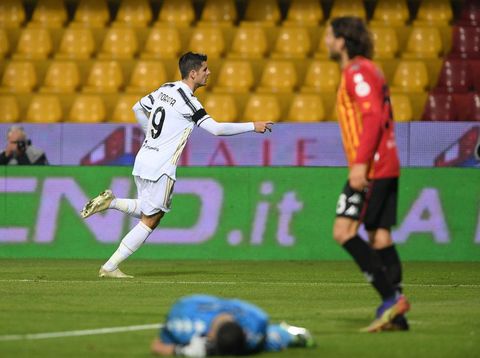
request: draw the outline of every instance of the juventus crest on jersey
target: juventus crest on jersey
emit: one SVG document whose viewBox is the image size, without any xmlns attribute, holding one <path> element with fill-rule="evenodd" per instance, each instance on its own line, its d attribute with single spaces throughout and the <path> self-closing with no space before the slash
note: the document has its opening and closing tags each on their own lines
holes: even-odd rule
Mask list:
<svg viewBox="0 0 480 358">
<path fill-rule="evenodd" d="M 143 109 L 150 113 L 146 136 L 142 146 L 136 157 L 132 174 L 148 180 L 157 181 L 164 173 L 175 180 L 177 163 L 195 124 L 199 125 L 209 117 L 202 105 L 194 95 L 190 87 L 181 81 L 166 83 L 156 90 L 142 98 L 139 102 Z"/>
</svg>

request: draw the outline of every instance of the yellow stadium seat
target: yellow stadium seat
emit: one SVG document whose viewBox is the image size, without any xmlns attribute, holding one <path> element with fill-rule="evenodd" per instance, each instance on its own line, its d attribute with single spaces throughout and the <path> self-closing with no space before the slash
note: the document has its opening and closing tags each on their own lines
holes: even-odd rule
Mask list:
<svg viewBox="0 0 480 358">
<path fill-rule="evenodd" d="M 31 100 L 27 112 L 26 118 L 28 122 L 41 123 L 54 123 L 62 121 L 62 110 L 60 102 L 57 96 L 53 95 L 35 95 Z"/>
<path fill-rule="evenodd" d="M 101 97 L 94 95 L 77 95 L 72 104 L 68 117 L 68 121 L 80 123 L 94 123 L 103 122 L 106 117 L 106 113 L 105 106 Z"/>
<path fill-rule="evenodd" d="M 2 59 L 8 55 L 9 54 L 9 50 L 10 48 L 8 38 L 6 33 L 4 29 L 0 29 L 0 59 Z"/>
<path fill-rule="evenodd" d="M 40 89 L 40 92 L 57 93 L 71 93 L 76 91 L 80 84 L 80 74 L 76 62 L 68 61 L 53 61 L 47 69 L 46 76 L 43 85 Z"/>
<path fill-rule="evenodd" d="M 293 98 L 287 117 L 287 121 L 298 122 L 318 122 L 324 120 L 325 115 L 322 100 L 319 95 L 311 94 L 296 94 Z"/>
<path fill-rule="evenodd" d="M 425 63 L 421 61 L 401 61 L 398 65 L 394 75 L 393 81 L 393 85 L 391 88 L 392 93 L 411 92 L 424 92 L 427 87 L 429 82 L 427 69 Z"/>
<path fill-rule="evenodd" d="M 363 0 L 334 0 L 330 15 L 330 18 L 333 18 L 345 16 L 353 16 L 363 18 L 361 19 L 366 19 L 366 11 L 364 5 Z"/>
<path fill-rule="evenodd" d="M 203 103 L 206 111 L 212 118 L 218 122 L 234 122 L 238 120 L 238 114 L 236 105 L 235 100 L 233 96 L 228 94 L 208 94 L 206 98 Z"/>
<path fill-rule="evenodd" d="M 173 27 L 153 27 L 149 33 L 143 50 L 139 56 L 143 59 L 176 59 L 181 49 L 181 42 L 179 33 L 177 29 Z M 158 46 L 160 42 L 162 46 Z"/>
<path fill-rule="evenodd" d="M 250 91 L 254 83 L 254 77 L 251 65 L 248 61 L 228 61 L 228 60 L 223 63 L 219 73 L 216 85 L 213 89 L 214 92 L 246 93 Z"/>
<path fill-rule="evenodd" d="M 370 31 L 374 45 L 374 59 L 391 59 L 396 57 L 399 50 L 398 38 L 395 30 L 391 27 L 384 27 L 370 26 Z"/>
<path fill-rule="evenodd" d="M 239 27 L 236 31 L 233 41 L 231 50 L 228 55 L 228 57 L 237 58 L 246 58 L 253 59 L 260 58 L 264 57 L 267 51 L 267 38 L 264 29 L 260 27 Z"/>
<path fill-rule="evenodd" d="M 132 109 L 133 105 L 142 97 L 138 95 L 121 95 L 118 100 L 114 108 L 112 116 L 111 121 L 115 122 L 124 123 L 137 123 L 136 118 Z"/>
<path fill-rule="evenodd" d="M 166 23 L 173 24 L 178 27 L 185 27 L 190 25 L 195 19 L 195 13 L 192 2 L 191 0 L 164 0 L 160 11 L 158 20 L 154 25 L 161 25 L 162 23 Z"/>
<path fill-rule="evenodd" d="M 15 96 L 8 96 L 2 95 L 0 98 L 0 123 L 8 123 L 17 122 L 20 117 L 20 111 L 19 106 L 17 100 Z"/>
<path fill-rule="evenodd" d="M 225 50 L 225 44 L 221 29 L 218 27 L 198 27 L 193 30 L 193 32 L 189 42 L 189 49 L 194 52 L 201 53 L 206 53 L 209 59 L 215 59 L 221 57 Z"/>
<path fill-rule="evenodd" d="M 320 35 L 318 39 L 318 43 L 314 53 L 314 58 L 319 59 L 328 59 L 329 57 L 325 42 L 325 36 L 326 28 L 322 28 L 319 32 Z"/>
<path fill-rule="evenodd" d="M 301 92 L 317 92 L 321 93 L 330 92 L 336 92 L 340 81 L 340 69 L 337 62 L 326 60 L 314 60 L 308 67 L 303 86 L 301 88 Z"/>
<path fill-rule="evenodd" d="M 272 60 L 266 63 L 261 77 L 259 86 L 257 89 L 258 92 L 278 92 L 283 93 L 288 92 L 292 92 L 297 84 L 297 75 L 295 67 L 293 63 L 289 61 L 280 61 Z"/>
<path fill-rule="evenodd" d="M 324 17 L 323 11 L 319 1 L 317 0 L 292 0 L 288 9 L 286 19 L 283 23 L 283 25 L 291 26 L 290 25 L 296 26 L 300 25 L 305 26 L 314 26 L 318 24 L 323 21 Z"/>
<path fill-rule="evenodd" d="M 64 2 L 63 0 L 39 0 L 35 8 L 33 13 L 32 20 L 29 24 L 29 26 L 45 26 L 51 28 L 59 28 L 63 26 L 67 20 L 68 17 Z"/>
<path fill-rule="evenodd" d="M 392 26 L 400 25 L 404 25 L 408 21 L 410 16 L 409 13 L 408 5 L 406 0 L 377 0 L 372 20 L 369 25 L 394 25 Z"/>
<path fill-rule="evenodd" d="M 16 52 L 12 55 L 14 59 L 45 59 L 49 56 L 53 49 L 52 42 L 49 31 L 47 29 L 39 28 L 26 28 L 21 31 L 17 46 Z"/>
<path fill-rule="evenodd" d="M 125 27 L 111 27 L 107 32 L 105 36 L 101 51 L 98 56 L 99 59 L 129 59 L 134 57 L 138 50 L 138 45 L 136 33 L 133 29 Z"/>
<path fill-rule="evenodd" d="M 201 22 L 231 25 L 237 20 L 237 12 L 236 5 L 234 0 L 206 0 L 201 16 Z"/>
<path fill-rule="evenodd" d="M 243 115 L 243 120 L 248 121 L 269 121 L 276 122 L 281 119 L 281 113 L 280 106 L 278 100 L 276 96 L 272 94 L 251 94 L 248 99 Z"/>
<path fill-rule="evenodd" d="M 280 8 L 279 8 L 277 0 L 264 0 L 260 1 L 256 0 L 248 0 L 247 6 L 244 19 L 245 21 L 254 22 L 273 24 L 278 23 L 281 17 Z"/>
<path fill-rule="evenodd" d="M 395 94 L 390 96 L 393 114 L 393 119 L 398 122 L 406 122 L 412 120 L 412 109 L 409 97 L 405 95 L 399 94 Z"/>
<path fill-rule="evenodd" d="M 98 61 L 94 62 L 88 76 L 86 85 L 81 89 L 85 92 L 101 92 L 105 93 L 118 91 L 123 82 L 123 75 L 122 70 L 118 62 L 114 61 Z"/>
<path fill-rule="evenodd" d="M 432 23 L 438 26 L 445 25 L 449 25 L 453 17 L 452 5 L 450 0 L 422 0 L 420 4 L 414 24 L 428 23 Z"/>
<path fill-rule="evenodd" d="M 152 20 L 152 11 L 148 0 L 122 0 L 117 14 L 115 20 L 114 25 L 123 25 L 139 27 L 146 27 Z"/>
<path fill-rule="evenodd" d="M 35 68 L 32 62 L 12 61 L 7 63 L 6 67 L 3 74 L 1 91 L 4 92 L 27 93 L 32 91 L 37 84 L 37 77 Z"/>
<path fill-rule="evenodd" d="M 311 44 L 309 34 L 305 27 L 282 27 L 279 31 L 273 53 L 272 54 L 272 58 L 306 58 L 311 48 Z"/>
<path fill-rule="evenodd" d="M 166 82 L 167 82 L 167 77 L 165 68 L 162 62 L 158 61 L 138 61 L 135 66 L 132 72 L 130 82 L 126 89 L 127 92 L 148 93 L 156 89 Z"/>
<path fill-rule="evenodd" d="M 110 21 L 110 15 L 106 0 L 80 0 L 75 12 L 74 19 L 72 26 L 103 27 L 107 24 L 106 23 Z"/>
<path fill-rule="evenodd" d="M 414 26 L 408 39 L 406 49 L 402 56 L 404 58 L 438 58 L 441 53 L 443 48 L 442 45 L 441 36 L 439 30 L 435 27 L 418 27 Z"/>
<path fill-rule="evenodd" d="M 58 52 L 57 52 L 55 57 L 59 59 L 77 59 L 75 60 L 89 59 L 95 51 L 95 43 L 91 29 L 85 28 L 67 28 L 64 33 L 61 40 Z"/>
<path fill-rule="evenodd" d="M 24 8 L 21 0 L 2 0 L 0 3 L 0 28 L 19 28 L 24 22 L 26 17 Z"/>
</svg>

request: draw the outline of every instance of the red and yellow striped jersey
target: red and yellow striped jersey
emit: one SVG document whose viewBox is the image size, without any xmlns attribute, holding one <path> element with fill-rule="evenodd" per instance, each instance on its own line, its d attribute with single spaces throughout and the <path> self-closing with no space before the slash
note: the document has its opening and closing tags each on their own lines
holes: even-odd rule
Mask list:
<svg viewBox="0 0 480 358">
<path fill-rule="evenodd" d="M 364 163 L 369 165 L 369 179 L 393 177 L 398 177 L 400 168 L 395 139 L 394 127 L 388 87 L 382 73 L 371 60 L 358 56 L 351 60 L 343 70 L 341 81 L 337 96 L 337 110 L 343 143 L 349 167 L 357 163 Z"/>
</svg>

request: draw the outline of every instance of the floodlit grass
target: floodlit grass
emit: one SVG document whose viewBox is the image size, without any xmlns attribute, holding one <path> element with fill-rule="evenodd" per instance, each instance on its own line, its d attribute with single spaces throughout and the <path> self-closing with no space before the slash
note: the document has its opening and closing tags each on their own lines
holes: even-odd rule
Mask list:
<svg viewBox="0 0 480 358">
<path fill-rule="evenodd" d="M 166 261 L 148 261 L 130 260 L 121 267 L 125 272 L 137 276 L 132 280 L 110 280 L 97 278 L 97 272 L 101 262 L 80 260 L 0 260 L 0 335 L 53 332 L 148 324 L 161 322 L 173 301 L 183 295 L 202 293 L 246 299 L 260 306 L 269 313 L 273 323 L 284 320 L 292 324 L 309 327 L 319 344 L 315 349 L 296 349 L 278 353 L 267 353 L 260 356 L 303 357 L 480 357 L 480 263 L 405 263 L 405 292 L 413 305 L 409 316 L 411 332 L 370 334 L 358 333 L 358 329 L 370 323 L 379 300 L 352 262 Z M 34 340 L 0 341 L 0 357 L 149 357 L 149 343 L 156 333 L 155 329 L 131 332 Z"/>
</svg>

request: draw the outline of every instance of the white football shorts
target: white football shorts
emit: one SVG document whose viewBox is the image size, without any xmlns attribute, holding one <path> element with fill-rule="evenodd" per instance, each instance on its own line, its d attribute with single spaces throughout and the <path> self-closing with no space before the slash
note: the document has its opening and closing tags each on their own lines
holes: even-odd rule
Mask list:
<svg viewBox="0 0 480 358">
<path fill-rule="evenodd" d="M 138 176 L 134 176 L 135 183 L 137 188 L 138 198 L 140 201 L 140 209 L 143 214 L 148 216 L 153 215 L 161 211 L 166 212 L 170 212 L 171 203 L 173 194 L 173 190 L 175 182 L 172 178 L 166 175 L 162 175 L 157 181 L 153 181 L 142 178 Z"/>
</svg>

